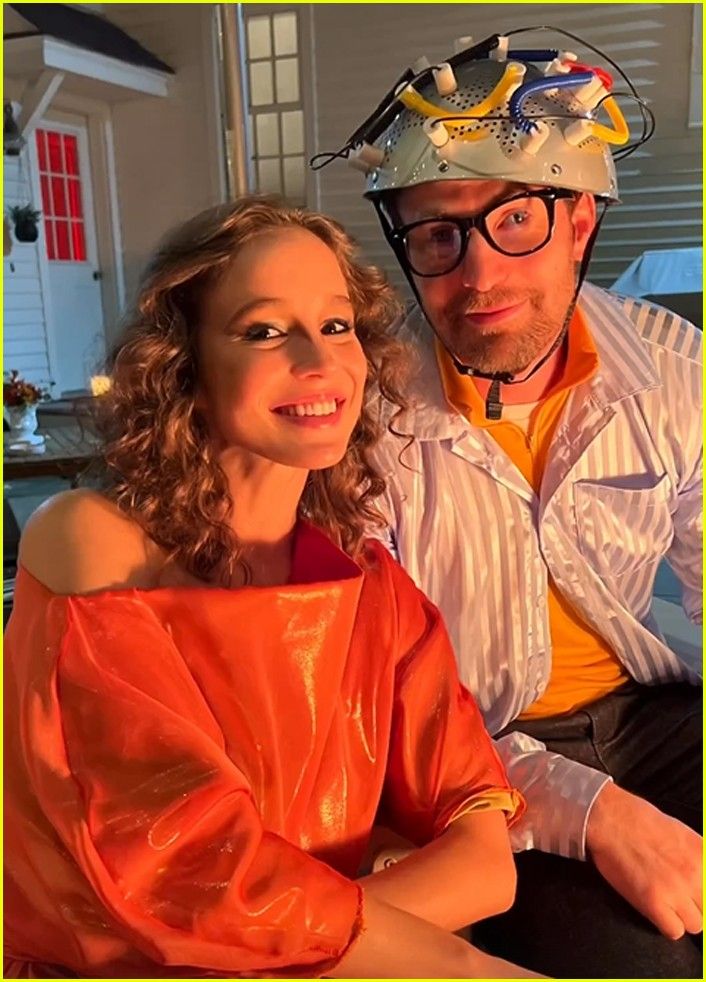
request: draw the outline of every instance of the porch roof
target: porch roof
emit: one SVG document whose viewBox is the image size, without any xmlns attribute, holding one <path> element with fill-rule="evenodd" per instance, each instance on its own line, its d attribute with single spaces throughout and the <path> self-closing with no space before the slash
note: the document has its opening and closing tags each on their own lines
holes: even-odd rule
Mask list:
<svg viewBox="0 0 706 982">
<path fill-rule="evenodd" d="M 83 97 L 114 102 L 146 95 L 166 97 L 170 78 L 175 74 L 174 70 L 111 22 L 92 13 L 81 11 L 64 4 L 20 4 L 5 5 L 4 74 L 6 79 L 14 79 L 44 91 L 51 84 Z M 34 91 L 29 102 L 35 102 Z"/>
<path fill-rule="evenodd" d="M 45 35 L 61 40 L 93 52 L 111 57 L 136 66 L 174 74 L 174 70 L 109 20 L 89 12 L 79 10 L 65 4 L 42 4 L 23 3 L 8 5 L 35 29 L 27 31 L 14 31 L 5 34 L 5 38 Z"/>
</svg>

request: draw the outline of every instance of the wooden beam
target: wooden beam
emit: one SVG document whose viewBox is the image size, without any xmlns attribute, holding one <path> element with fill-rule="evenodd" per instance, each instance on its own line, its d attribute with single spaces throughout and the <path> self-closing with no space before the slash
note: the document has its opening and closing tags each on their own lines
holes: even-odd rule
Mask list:
<svg viewBox="0 0 706 982">
<path fill-rule="evenodd" d="M 39 121 L 45 113 L 64 78 L 64 73 L 48 69 L 43 71 L 35 83 L 22 97 L 22 107 L 18 123 L 19 130 L 24 138 L 28 139 Z"/>
</svg>

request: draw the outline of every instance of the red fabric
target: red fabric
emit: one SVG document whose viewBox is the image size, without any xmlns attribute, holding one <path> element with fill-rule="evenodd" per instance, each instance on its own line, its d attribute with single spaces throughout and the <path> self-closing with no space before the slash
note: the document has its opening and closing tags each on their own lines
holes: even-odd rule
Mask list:
<svg viewBox="0 0 706 982">
<path fill-rule="evenodd" d="M 47 962 L 89 977 L 305 976 L 322 975 L 341 957 L 360 929 L 359 889 L 354 880 L 381 797 L 391 825 L 421 845 L 443 829 L 447 816 L 478 792 L 508 784 L 471 697 L 459 685 L 453 656 L 438 614 L 379 545 L 371 545 L 364 571 L 313 529 L 304 526 L 298 535 L 292 584 L 277 588 L 113 590 L 87 596 L 57 597 L 21 569 L 6 639 L 5 941 L 9 957 L 28 963 Z"/>
</svg>

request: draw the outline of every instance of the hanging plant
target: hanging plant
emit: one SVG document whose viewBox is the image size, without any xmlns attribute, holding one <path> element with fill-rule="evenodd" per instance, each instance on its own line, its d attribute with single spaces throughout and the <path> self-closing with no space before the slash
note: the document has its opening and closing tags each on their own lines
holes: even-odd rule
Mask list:
<svg viewBox="0 0 706 982">
<path fill-rule="evenodd" d="M 9 216 L 14 224 L 14 232 L 16 241 L 30 243 L 37 241 L 39 234 L 38 222 L 41 216 L 41 212 L 36 210 L 29 204 L 12 206 L 9 210 Z"/>
</svg>

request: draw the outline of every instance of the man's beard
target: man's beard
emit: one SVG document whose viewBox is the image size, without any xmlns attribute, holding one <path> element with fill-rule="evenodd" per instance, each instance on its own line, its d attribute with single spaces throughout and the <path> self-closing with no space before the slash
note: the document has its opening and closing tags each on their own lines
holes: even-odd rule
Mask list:
<svg viewBox="0 0 706 982">
<path fill-rule="evenodd" d="M 523 372 L 548 350 L 561 331 L 567 314 L 570 298 L 560 308 L 561 314 L 545 309 L 545 293 L 538 291 L 531 291 L 523 296 L 499 290 L 491 293 L 479 294 L 469 290 L 460 301 L 457 297 L 445 310 L 443 316 L 443 337 L 458 360 L 463 364 L 484 373 L 509 373 L 515 375 Z M 466 315 L 511 306 L 528 300 L 529 314 L 525 311 L 522 316 L 527 318 L 524 328 L 512 331 L 487 329 L 480 332 L 467 322 Z"/>
</svg>

